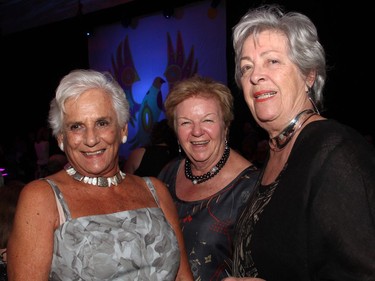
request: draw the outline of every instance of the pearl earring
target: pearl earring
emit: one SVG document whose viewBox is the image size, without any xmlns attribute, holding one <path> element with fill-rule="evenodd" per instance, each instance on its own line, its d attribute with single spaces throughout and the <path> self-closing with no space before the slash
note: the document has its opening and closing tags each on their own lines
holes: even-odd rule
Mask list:
<svg viewBox="0 0 375 281">
<path fill-rule="evenodd" d="M 122 138 L 122 142 L 123 144 L 127 142 L 127 136 L 125 136 Z"/>
<path fill-rule="evenodd" d="M 59 145 L 60 150 L 63 151 L 64 151 L 64 145 L 65 144 L 61 143 Z"/>
</svg>

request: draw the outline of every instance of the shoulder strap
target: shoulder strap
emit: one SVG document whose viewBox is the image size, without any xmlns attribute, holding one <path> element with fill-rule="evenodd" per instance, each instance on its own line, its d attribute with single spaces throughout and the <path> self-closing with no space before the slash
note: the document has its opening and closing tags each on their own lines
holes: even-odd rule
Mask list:
<svg viewBox="0 0 375 281">
<path fill-rule="evenodd" d="M 150 178 L 148 177 L 143 177 L 143 178 L 145 181 L 155 200 L 155 201 L 159 207 L 160 209 L 160 206 L 157 194 L 155 188 L 155 187 L 152 182 Z"/>
<path fill-rule="evenodd" d="M 70 211 L 66 203 L 60 190 L 56 184 L 51 180 L 49 179 L 43 178 L 43 180 L 47 181 L 52 188 L 53 192 L 54 192 L 57 206 L 59 214 L 60 220 L 60 225 L 64 223 L 67 220 L 71 220 L 71 216 Z"/>
</svg>

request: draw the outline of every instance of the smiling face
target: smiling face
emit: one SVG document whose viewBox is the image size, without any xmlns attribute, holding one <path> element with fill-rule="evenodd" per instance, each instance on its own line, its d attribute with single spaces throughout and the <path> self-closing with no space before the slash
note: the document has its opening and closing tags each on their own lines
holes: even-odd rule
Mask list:
<svg viewBox="0 0 375 281">
<path fill-rule="evenodd" d="M 91 89 L 82 94 L 78 99 L 71 98 L 66 101 L 65 106 L 66 111 L 64 117 L 63 133 L 58 138 L 59 142 L 63 141 L 64 145 L 64 149 L 69 161 L 78 172 L 86 176 L 113 176 L 118 170 L 118 152 L 122 137 L 127 134 L 127 126 L 122 129 L 119 128 L 116 114 L 113 107 L 109 96 L 100 90 L 96 89 Z"/>
<path fill-rule="evenodd" d="M 240 65 L 242 74 L 241 83 L 245 100 L 255 119 L 260 126 L 267 130 L 270 136 L 276 135 L 300 112 L 304 109 L 311 106 L 306 93 L 307 85 L 311 85 L 312 81 L 307 82 L 296 65 L 292 62 L 288 56 L 288 44 L 287 39 L 284 34 L 271 30 L 267 30 L 261 32 L 257 38 L 250 36 L 245 40 L 243 47 Z"/>
<path fill-rule="evenodd" d="M 221 109 L 217 100 L 212 98 L 206 98 L 194 96 L 189 98 L 178 104 L 175 110 L 176 128 L 177 136 L 180 144 L 195 167 L 199 167 L 201 169 L 209 168 L 216 164 L 220 159 L 224 151 L 227 129 L 224 123 Z"/>
</svg>

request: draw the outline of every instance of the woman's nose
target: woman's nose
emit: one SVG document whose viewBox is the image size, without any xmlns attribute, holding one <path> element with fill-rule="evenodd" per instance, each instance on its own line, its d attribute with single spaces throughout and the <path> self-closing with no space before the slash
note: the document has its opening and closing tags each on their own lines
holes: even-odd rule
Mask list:
<svg viewBox="0 0 375 281">
<path fill-rule="evenodd" d="M 250 76 L 249 78 L 252 84 L 257 84 L 265 79 L 265 76 L 264 69 L 261 67 L 254 66 L 252 71 L 249 76 Z"/>
<path fill-rule="evenodd" d="M 192 133 L 194 136 L 199 136 L 203 135 L 204 132 L 200 124 L 194 124 L 193 128 Z"/>
<path fill-rule="evenodd" d="M 85 137 L 86 143 L 87 145 L 93 147 L 91 146 L 95 146 L 98 143 L 100 138 L 99 137 L 95 129 L 87 129 L 86 134 L 86 139 Z"/>
</svg>

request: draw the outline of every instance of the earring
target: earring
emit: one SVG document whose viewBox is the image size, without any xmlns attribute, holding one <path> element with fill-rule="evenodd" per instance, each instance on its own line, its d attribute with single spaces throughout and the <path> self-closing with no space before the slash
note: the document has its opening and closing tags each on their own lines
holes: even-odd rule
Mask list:
<svg viewBox="0 0 375 281">
<path fill-rule="evenodd" d="M 180 155 L 182 151 L 181 152 L 181 147 L 179 141 L 178 144 L 178 151 Z"/>
<path fill-rule="evenodd" d="M 64 152 L 64 144 L 61 142 L 59 145 L 60 150 Z"/>
<path fill-rule="evenodd" d="M 310 97 L 312 94 L 312 86 L 311 88 L 308 84 L 307 86 L 306 84 L 307 90 L 305 91 L 308 96 Z"/>
<path fill-rule="evenodd" d="M 311 87 L 307 85 L 307 90 L 306 92 L 308 96 L 308 98 L 312 104 L 316 113 L 319 114 L 320 114 L 319 110 L 314 100 L 314 93 L 312 87 Z"/>
<path fill-rule="evenodd" d="M 127 136 L 126 135 L 122 138 L 122 142 L 123 144 L 127 142 Z"/>
</svg>

